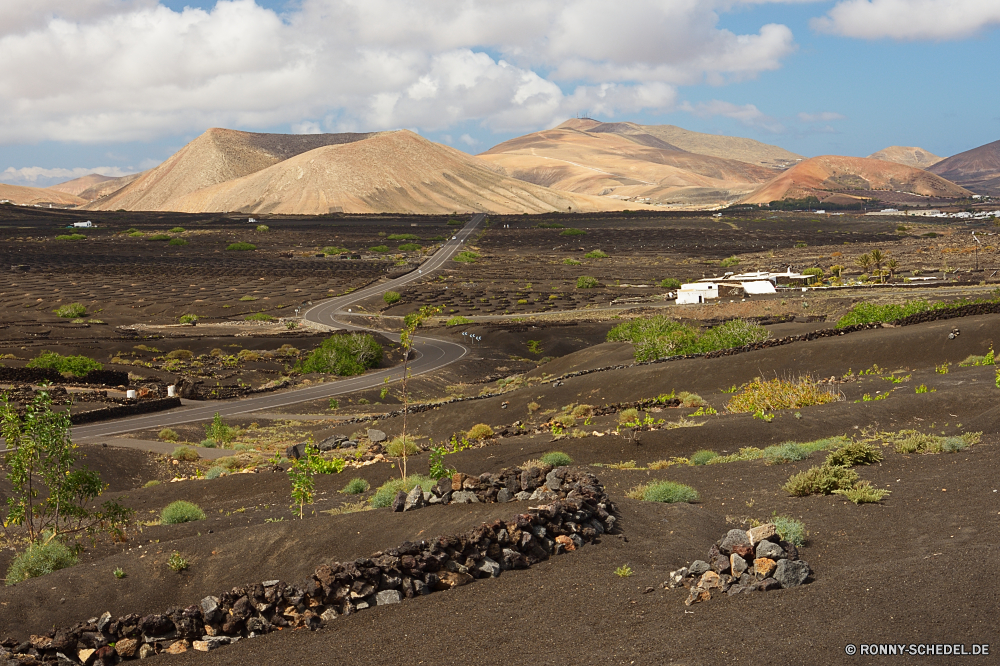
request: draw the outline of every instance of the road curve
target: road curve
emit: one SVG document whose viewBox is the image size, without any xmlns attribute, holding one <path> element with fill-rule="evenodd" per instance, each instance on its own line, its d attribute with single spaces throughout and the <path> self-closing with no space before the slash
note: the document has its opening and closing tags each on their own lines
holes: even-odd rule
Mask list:
<svg viewBox="0 0 1000 666">
<path fill-rule="evenodd" d="M 240 415 L 256 411 L 273 409 L 302 402 L 368 389 L 402 378 L 402 366 L 397 366 L 359 376 L 273 394 L 264 394 L 230 401 L 188 402 L 181 408 L 157 413 L 74 427 L 71 436 L 77 440 L 109 436 L 146 429 L 159 428 L 210 419 L 217 413 L 224 417 Z M 303 316 L 306 321 L 342 329 L 362 331 L 364 327 L 337 320 L 336 316 L 357 302 L 424 278 L 428 274 L 440 268 L 458 252 L 486 216 L 480 212 L 443 244 L 441 248 L 417 270 L 395 279 L 371 285 L 346 295 L 322 302 L 307 310 Z M 432 372 L 458 361 L 469 352 L 463 345 L 444 340 L 425 337 L 414 337 L 414 349 L 418 356 L 409 365 L 411 376 Z M 395 341 L 399 341 L 399 335 L 378 331 L 383 335 Z"/>
</svg>

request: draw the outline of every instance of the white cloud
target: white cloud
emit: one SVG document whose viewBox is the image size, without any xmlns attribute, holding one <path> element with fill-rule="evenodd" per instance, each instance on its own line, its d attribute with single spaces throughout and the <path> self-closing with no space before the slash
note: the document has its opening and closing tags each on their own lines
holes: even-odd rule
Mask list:
<svg viewBox="0 0 1000 666">
<path fill-rule="evenodd" d="M 95 173 L 105 176 L 114 177 L 121 177 L 135 172 L 117 167 L 98 167 L 56 168 L 26 167 L 17 169 L 9 167 L 0 173 L 0 182 L 17 185 L 37 187 L 43 187 L 60 182 L 71 180 Z"/>
<path fill-rule="evenodd" d="M 476 146 L 479 142 L 470 135 L 466 133 L 461 135 L 459 139 L 460 141 L 470 147 Z"/>
<path fill-rule="evenodd" d="M 692 105 L 686 102 L 679 107 L 699 117 L 721 116 L 733 119 L 745 126 L 763 130 L 773 133 L 781 133 L 785 131 L 785 126 L 777 119 L 762 112 L 754 104 L 737 105 L 729 102 L 717 100 Z"/>
<path fill-rule="evenodd" d="M 210 126 L 265 127 L 288 123 L 298 132 L 368 130 L 413 126 L 432 131 L 472 120 L 495 130 L 519 131 L 562 120 L 580 110 L 604 114 L 670 109 L 675 103 L 677 85 L 745 79 L 778 67 L 795 46 L 787 26 L 768 24 L 754 34 L 739 35 L 717 27 L 719 15 L 741 0 L 633 0 L 627 12 L 610 0 L 423 0 L 301 0 L 281 16 L 248 0 L 221 0 L 209 11 L 191 8 L 175 12 L 150 0 L 36 0 L 0 4 L 0 144 L 43 140 L 91 142 L 141 140 L 200 131 Z"/>
<path fill-rule="evenodd" d="M 828 112 L 810 113 L 800 112 L 797 116 L 800 121 L 810 123 L 829 122 L 847 119 L 846 116 L 835 112 Z"/>
<path fill-rule="evenodd" d="M 823 17 L 813 19 L 811 27 L 820 31 L 845 36 L 866 39 L 889 38 L 899 40 L 948 40 L 968 37 L 990 28 L 1000 25 L 1000 4 L 995 0 L 841 0 Z"/>
</svg>

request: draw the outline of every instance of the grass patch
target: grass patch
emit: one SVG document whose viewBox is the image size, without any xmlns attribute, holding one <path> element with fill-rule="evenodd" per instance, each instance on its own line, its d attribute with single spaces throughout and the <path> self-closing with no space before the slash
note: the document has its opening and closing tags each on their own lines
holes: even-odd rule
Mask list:
<svg viewBox="0 0 1000 666">
<path fill-rule="evenodd" d="M 540 457 L 540 461 L 553 467 L 561 467 L 570 465 L 573 461 L 571 457 L 564 453 L 559 451 L 547 453 Z"/>
<path fill-rule="evenodd" d="M 659 284 L 660 288 L 669 289 L 679 289 L 682 285 L 681 281 L 675 278 L 667 278 L 662 280 Z"/>
<path fill-rule="evenodd" d="M 450 326 L 467 325 L 472 323 L 472 320 L 466 317 L 462 316 L 455 316 L 450 318 L 446 322 L 446 326 Z"/>
<path fill-rule="evenodd" d="M 399 245 L 398 250 L 402 252 L 415 252 L 420 250 L 423 248 L 419 244 L 411 243 L 406 243 Z"/>
<path fill-rule="evenodd" d="M 429 477 L 417 474 L 407 476 L 407 480 L 393 479 L 385 483 L 377 489 L 370 502 L 372 508 L 383 508 L 391 506 L 393 500 L 400 490 L 408 492 L 418 485 L 421 486 L 424 492 L 429 492 L 437 482 L 433 479 Z"/>
<path fill-rule="evenodd" d="M 805 526 L 802 522 L 793 518 L 786 516 L 772 516 L 769 522 L 775 525 L 776 531 L 780 539 L 790 543 L 798 547 L 804 546 L 806 541 L 807 533 Z"/>
<path fill-rule="evenodd" d="M 277 321 L 277 318 L 262 312 L 258 312 L 247 315 L 244 318 L 245 321 L 249 321 L 272 322 Z"/>
<path fill-rule="evenodd" d="M 826 464 L 832 466 L 852 467 L 860 465 L 868 465 L 881 462 L 884 457 L 879 447 L 875 446 L 868 442 L 850 442 L 827 456 Z"/>
<path fill-rule="evenodd" d="M 902 304 L 877 304 L 864 302 L 856 304 L 850 311 L 838 320 L 835 328 L 842 328 L 854 325 L 870 323 L 885 323 L 895 321 L 911 315 L 928 311 L 947 310 L 956 309 L 970 304 L 997 302 L 997 298 L 991 299 L 962 299 L 949 303 L 940 302 L 931 304 L 923 300 L 915 300 Z"/>
<path fill-rule="evenodd" d="M 566 258 L 562 263 L 565 265 L 570 265 L 574 266 L 577 265 L 581 265 L 581 263 L 583 263 L 578 260 L 570 258 Z"/>
<path fill-rule="evenodd" d="M 979 443 L 982 432 L 965 433 L 959 436 L 953 436 L 949 437 L 923 433 L 915 430 L 904 430 L 893 433 L 880 433 L 875 439 L 881 439 L 898 453 L 907 454 L 932 454 L 957 452 Z"/>
<path fill-rule="evenodd" d="M 372 335 L 364 333 L 352 333 L 345 335 L 337 335 L 329 337 L 300 364 L 300 370 L 305 373 L 317 372 L 335 374 L 339 376 L 351 376 L 363 374 L 367 369 L 379 366 L 383 357 L 383 350 Z"/>
<path fill-rule="evenodd" d="M 740 263 L 740 259 L 734 255 L 724 259 L 720 261 L 720 266 L 724 268 L 732 267 L 737 265 Z"/>
<path fill-rule="evenodd" d="M 742 319 L 734 319 L 703 332 L 692 326 L 676 321 L 665 315 L 655 315 L 651 317 L 633 319 L 615 326 L 607 335 L 607 341 L 625 341 L 633 343 L 635 360 L 641 362 L 654 360 L 670 356 L 694 354 L 744 346 L 765 340 L 770 336 L 769 331 L 756 324 Z"/>
<path fill-rule="evenodd" d="M 560 236 L 576 236 L 585 235 L 587 232 L 583 230 L 574 228 L 567 228 L 560 232 Z"/>
<path fill-rule="evenodd" d="M 172 246 L 185 246 L 189 243 L 187 240 L 179 238 L 172 238 L 168 244 Z"/>
<path fill-rule="evenodd" d="M 374 246 L 369 248 L 370 252 L 381 253 L 386 253 L 390 251 L 389 247 L 385 245 Z"/>
<path fill-rule="evenodd" d="M 693 465 L 698 466 L 705 465 L 714 459 L 718 458 L 719 454 L 714 451 L 708 450 L 700 450 L 693 453 L 689 458 L 689 462 Z"/>
<path fill-rule="evenodd" d="M 174 442 L 178 441 L 180 437 L 177 432 L 170 428 L 164 428 L 159 431 L 158 436 L 161 440 L 170 442 Z"/>
<path fill-rule="evenodd" d="M 467 438 L 471 440 L 482 440 L 491 438 L 495 435 L 492 429 L 489 425 L 482 423 L 473 426 L 466 434 Z"/>
<path fill-rule="evenodd" d="M 850 501 L 856 504 L 879 502 L 892 492 L 885 489 L 879 489 L 872 486 L 868 480 L 857 482 L 851 489 L 842 489 L 834 490 L 833 494 L 841 495 Z"/>
<path fill-rule="evenodd" d="M 56 352 L 44 351 L 37 357 L 27 362 L 26 367 L 33 368 L 53 369 L 61 374 L 66 374 L 78 377 L 83 377 L 93 370 L 102 370 L 103 366 L 100 362 L 85 356 L 64 356 Z"/>
<path fill-rule="evenodd" d="M 163 509 L 161 516 L 161 523 L 165 525 L 170 525 L 203 520 L 207 517 L 205 514 L 196 504 L 181 500 L 173 502 Z"/>
<path fill-rule="evenodd" d="M 789 409 L 830 403 L 840 400 L 841 396 L 831 386 L 822 386 L 814 382 L 808 376 L 795 381 L 780 379 L 764 380 L 757 378 L 745 386 L 741 392 L 731 398 L 727 404 L 729 412 L 744 413 L 770 412 L 781 409 Z"/>
<path fill-rule="evenodd" d="M 169 233 L 176 234 L 183 233 L 187 230 L 181 227 L 177 226 L 171 229 L 170 228 Z"/>
<path fill-rule="evenodd" d="M 342 493 L 355 495 L 367 492 L 370 488 L 370 484 L 367 480 L 360 478 L 352 478 L 341 491 Z"/>
<path fill-rule="evenodd" d="M 397 436 L 387 443 L 385 447 L 385 454 L 390 457 L 400 458 L 404 456 L 411 456 L 420 451 L 412 437 L 408 436 L 405 439 L 401 436 Z"/>
<path fill-rule="evenodd" d="M 75 241 L 86 240 L 86 236 L 82 234 L 74 233 L 75 234 L 61 235 L 57 235 L 55 240 L 66 241 Z"/>
<path fill-rule="evenodd" d="M 420 238 L 418 235 L 410 233 L 405 233 L 401 234 L 391 234 L 386 237 L 387 240 L 394 241 L 398 241 L 419 240 Z"/>
<path fill-rule="evenodd" d="M 186 314 L 179 317 L 179 324 L 195 324 L 199 319 L 198 315 L 192 314 Z"/>
<path fill-rule="evenodd" d="M 453 261 L 461 263 L 474 263 L 481 257 L 478 253 L 470 251 L 463 251 L 458 253 L 453 257 Z"/>
<path fill-rule="evenodd" d="M 641 493 L 638 488 L 634 492 L 642 501 L 665 503 L 689 503 L 697 501 L 700 497 L 697 491 L 692 487 L 672 481 L 662 481 L 641 486 Z"/>
<path fill-rule="evenodd" d="M 207 471 L 205 475 L 205 479 L 212 480 L 217 478 L 223 475 L 227 474 L 227 470 L 221 466 L 213 466 Z"/>
<path fill-rule="evenodd" d="M 174 460 L 190 462 L 197 461 L 200 457 L 196 450 L 188 446 L 179 446 L 174 449 L 171 456 Z"/>
<path fill-rule="evenodd" d="M 392 291 L 386 291 L 383 295 L 383 301 L 388 305 L 393 305 L 401 300 L 401 296 L 398 292 Z"/>
<path fill-rule="evenodd" d="M 54 312 L 59 318 L 68 318 L 72 319 L 87 316 L 87 307 L 80 303 L 71 303 L 59 307 Z"/>
<path fill-rule="evenodd" d="M 22 553 L 15 557 L 8 569 L 5 580 L 6 585 L 10 586 L 31 578 L 42 576 L 49 573 L 72 566 L 77 563 L 77 558 L 66 545 L 55 539 L 45 542 L 46 534 L 42 541 L 33 543 Z"/>
<path fill-rule="evenodd" d="M 609 256 L 608 254 L 600 250 L 595 250 L 585 254 L 584 257 L 590 259 L 597 259 L 608 258 Z"/>
<path fill-rule="evenodd" d="M 254 244 L 245 242 L 237 242 L 229 245 L 226 248 L 227 251 L 255 251 L 256 247 Z"/>
<path fill-rule="evenodd" d="M 576 282 L 576 287 L 580 289 L 585 289 L 596 288 L 600 285 L 599 281 L 595 278 L 591 276 L 579 276 Z"/>
<path fill-rule="evenodd" d="M 830 495 L 836 490 L 847 490 L 853 487 L 859 480 L 858 474 L 853 469 L 835 466 L 824 465 L 813 467 L 792 476 L 783 487 L 784 491 L 793 496 L 806 496 L 814 494 Z"/>
</svg>

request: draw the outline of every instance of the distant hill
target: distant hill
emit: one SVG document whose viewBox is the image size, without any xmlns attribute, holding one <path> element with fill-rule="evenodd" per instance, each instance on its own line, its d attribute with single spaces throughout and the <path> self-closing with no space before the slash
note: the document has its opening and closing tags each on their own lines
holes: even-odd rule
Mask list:
<svg viewBox="0 0 1000 666">
<path fill-rule="evenodd" d="M 966 151 L 942 160 L 928 169 L 929 171 L 958 184 L 978 194 L 1000 196 L 1000 140 Z"/>
<path fill-rule="evenodd" d="M 0 183 L 0 201 L 6 200 L 17 204 L 28 205 L 45 205 L 50 204 L 62 206 L 75 206 L 86 202 L 84 200 L 74 195 L 46 188 L 35 188 L 11 185 Z"/>
<path fill-rule="evenodd" d="M 901 191 L 924 196 L 954 198 L 970 196 L 969 191 L 947 180 L 923 170 L 892 162 L 865 158 L 834 156 L 821 156 L 806 160 L 779 175 L 746 198 L 742 203 L 768 203 L 775 200 L 791 198 L 796 199 L 814 196 L 822 201 L 836 195 L 837 201 L 843 203 L 845 197 L 865 198 L 868 191 L 877 190 Z"/>
<path fill-rule="evenodd" d="M 646 125 L 641 127 L 646 133 L 689 152 L 726 159 L 735 160 L 769 168 L 783 169 L 791 167 L 805 157 L 779 147 L 747 138 L 708 134 L 691 131 L 672 125 Z"/>
<path fill-rule="evenodd" d="M 87 189 L 108 181 L 115 180 L 114 178 L 94 173 L 85 176 L 51 186 L 45 188 L 78 196 Z"/>
<path fill-rule="evenodd" d="M 185 146 L 162 164 L 148 171 L 131 183 L 106 198 L 92 204 L 90 208 L 106 210 L 170 210 L 169 203 L 195 191 L 254 173 L 295 156 L 323 146 L 348 143 L 366 138 L 371 135 L 358 133 L 301 135 L 252 133 L 226 129 L 212 128 Z"/>
<path fill-rule="evenodd" d="M 88 201 L 92 201 L 114 193 L 142 176 L 145 172 L 138 173 L 111 179 L 97 183 L 78 193 L 78 196 Z"/>
<path fill-rule="evenodd" d="M 484 161 L 405 130 L 353 136 L 353 140 L 318 147 L 245 174 L 223 180 L 232 170 L 222 173 L 208 168 L 219 165 L 224 152 L 190 145 L 162 165 L 109 198 L 98 202 L 101 208 L 193 212 L 230 212 L 290 214 L 366 213 L 385 212 L 434 214 L 479 211 L 506 213 L 621 210 L 627 206 L 621 202 L 552 190 L 512 179 Z M 182 165 L 202 182 L 214 179 L 219 182 L 195 189 L 191 180 L 166 180 L 167 165 Z M 208 165 L 193 159 L 200 152 L 213 161 Z M 246 136 L 244 145 L 257 143 L 257 138 Z M 186 185 L 183 192 L 177 183 Z"/>
<path fill-rule="evenodd" d="M 518 137 L 502 143 L 479 155 L 515 178 L 536 184 L 584 194 L 676 204 L 709 206 L 736 201 L 777 175 L 778 171 L 746 162 L 690 152 L 647 131 L 661 129 L 629 123 L 601 123 L 588 119 L 572 119 L 555 128 Z"/>
<path fill-rule="evenodd" d="M 918 168 L 925 169 L 945 158 L 940 157 L 918 147 L 890 146 L 868 156 L 871 159 L 875 159 L 897 163 Z"/>
</svg>

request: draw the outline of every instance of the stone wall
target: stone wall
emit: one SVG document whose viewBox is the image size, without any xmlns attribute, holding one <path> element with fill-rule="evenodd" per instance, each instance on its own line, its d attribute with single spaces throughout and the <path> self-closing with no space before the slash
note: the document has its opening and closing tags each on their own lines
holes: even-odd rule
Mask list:
<svg viewBox="0 0 1000 666">
<path fill-rule="evenodd" d="M 477 579 L 498 577 L 505 571 L 525 569 L 552 556 L 571 552 L 599 539 L 600 535 L 615 528 L 614 508 L 597 478 L 582 469 L 545 467 L 525 469 L 515 468 L 476 477 L 460 475 L 441 481 L 439 500 L 447 495 L 447 501 L 501 501 L 525 493 L 544 502 L 510 518 L 482 524 L 463 534 L 442 536 L 427 541 L 411 542 L 352 561 L 320 565 L 308 579 L 296 586 L 280 580 L 264 581 L 203 598 L 199 603 L 146 616 L 132 614 L 114 618 L 108 613 L 67 628 L 53 630 L 20 643 L 9 639 L 0 645 L 0 664 L 26 666 L 45 662 L 102 666 L 161 653 L 180 653 L 191 649 L 208 651 L 242 640 L 285 628 L 314 630 L 356 612 L 470 584 Z"/>
<path fill-rule="evenodd" d="M 35 383 L 46 381 L 56 384 L 96 384 L 112 386 L 129 386 L 129 378 L 127 372 L 109 370 L 93 370 L 82 377 L 66 378 L 55 370 L 48 368 L 4 367 L 0 365 L 0 382 Z"/>
</svg>

